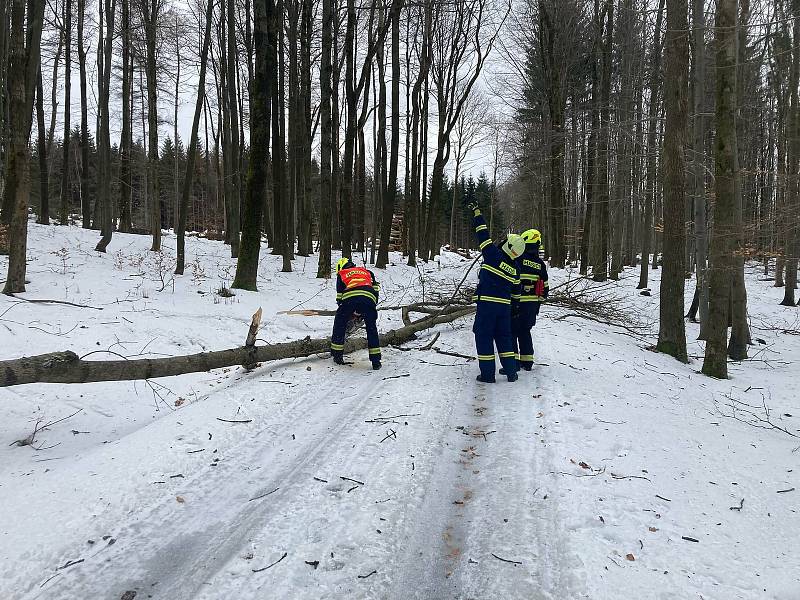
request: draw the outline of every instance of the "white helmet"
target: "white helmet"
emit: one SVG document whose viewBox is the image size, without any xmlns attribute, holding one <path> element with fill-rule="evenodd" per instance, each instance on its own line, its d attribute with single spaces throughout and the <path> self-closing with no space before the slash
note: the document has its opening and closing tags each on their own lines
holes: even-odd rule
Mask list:
<svg viewBox="0 0 800 600">
<path fill-rule="evenodd" d="M 525 251 L 526 243 L 522 236 L 515 234 L 509 234 L 506 241 L 502 246 L 503 251 L 510 257 L 513 259 L 520 257 Z"/>
</svg>

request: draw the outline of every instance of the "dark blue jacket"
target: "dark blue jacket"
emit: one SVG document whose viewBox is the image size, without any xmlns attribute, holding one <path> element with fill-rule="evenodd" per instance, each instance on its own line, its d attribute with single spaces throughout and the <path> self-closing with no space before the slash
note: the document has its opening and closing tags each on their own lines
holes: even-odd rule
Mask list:
<svg viewBox="0 0 800 600">
<path fill-rule="evenodd" d="M 539 244 L 527 244 L 525 253 L 517 260 L 520 273 L 521 287 L 520 302 L 542 302 L 549 296 L 549 286 L 547 270 L 544 262 L 539 255 Z M 543 281 L 543 290 L 541 295 L 536 294 L 536 285 L 539 280 Z"/>
<path fill-rule="evenodd" d="M 484 261 L 479 272 L 479 282 L 473 300 L 510 305 L 513 296 L 514 300 L 520 293 L 520 279 L 515 262 L 504 252 L 493 244 L 485 221 L 479 210 L 476 210 L 473 220 L 473 225 Z"/>
</svg>

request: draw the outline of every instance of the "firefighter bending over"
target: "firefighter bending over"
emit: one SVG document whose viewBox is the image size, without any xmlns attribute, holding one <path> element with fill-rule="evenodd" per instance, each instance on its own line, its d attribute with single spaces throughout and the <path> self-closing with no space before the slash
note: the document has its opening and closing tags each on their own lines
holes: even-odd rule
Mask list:
<svg viewBox="0 0 800 600">
<path fill-rule="evenodd" d="M 363 318 L 366 328 L 370 360 L 375 371 L 381 368 L 381 354 L 377 324 L 377 311 L 376 307 L 380 286 L 372 272 L 363 267 L 357 267 L 347 258 L 341 258 L 336 264 L 337 280 L 337 301 L 338 307 L 335 317 L 330 347 L 334 362 L 338 364 L 345 364 L 343 356 L 344 344 L 348 323 L 354 318 Z"/>
</svg>

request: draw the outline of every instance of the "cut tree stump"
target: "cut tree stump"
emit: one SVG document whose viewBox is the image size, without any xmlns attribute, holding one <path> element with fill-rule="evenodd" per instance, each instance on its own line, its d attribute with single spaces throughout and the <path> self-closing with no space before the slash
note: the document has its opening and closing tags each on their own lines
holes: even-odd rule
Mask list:
<svg viewBox="0 0 800 600">
<path fill-rule="evenodd" d="M 62 351 L 11 360 L 0 361 L 0 388 L 33 383 L 81 383 L 151 379 L 205 371 L 239 365 L 251 365 L 271 361 L 305 357 L 329 352 L 329 338 L 318 339 L 306 338 L 299 340 L 262 346 L 249 346 L 166 358 L 100 361 L 83 360 L 73 351 Z M 380 336 L 380 345 L 385 347 L 400 345 L 413 339 L 417 333 L 440 324 L 451 322 L 475 311 L 475 307 L 446 307 L 441 314 L 424 317 L 401 328 L 386 332 Z M 367 339 L 359 338 L 346 341 L 344 352 L 348 353 L 367 348 Z"/>
</svg>

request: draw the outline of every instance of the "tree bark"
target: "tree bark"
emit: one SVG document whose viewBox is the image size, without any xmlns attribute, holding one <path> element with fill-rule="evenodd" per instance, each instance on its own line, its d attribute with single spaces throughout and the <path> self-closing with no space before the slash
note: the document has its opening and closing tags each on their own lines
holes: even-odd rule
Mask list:
<svg viewBox="0 0 800 600">
<path fill-rule="evenodd" d="M 610 220 L 610 190 L 608 173 L 610 136 L 610 107 L 612 52 L 614 27 L 613 22 L 613 2 L 609 0 L 606 5 L 607 18 L 606 35 L 601 58 L 600 127 L 597 157 L 597 205 L 595 213 L 596 225 L 595 237 L 597 244 L 593 268 L 593 281 L 604 282 L 608 277 L 608 267 Z"/>
<path fill-rule="evenodd" d="M 98 184 L 98 199 L 101 209 L 101 224 L 102 238 L 94 249 L 104 253 L 112 238 L 113 230 L 112 222 L 113 218 L 113 204 L 110 187 L 111 179 L 111 158 L 109 105 L 112 61 L 112 48 L 115 31 L 114 26 L 116 0 L 100 0 L 100 35 L 101 41 L 99 59 L 98 102 L 99 114 L 98 147 L 99 161 Z M 105 38 L 103 30 L 105 24 Z"/>
<path fill-rule="evenodd" d="M 147 114 L 148 144 L 147 169 L 147 182 L 150 205 L 150 213 L 152 240 L 151 251 L 159 252 L 161 248 L 161 204 L 159 191 L 158 170 L 158 118 L 157 91 L 158 87 L 156 57 L 159 14 L 161 3 L 157 0 L 143 0 L 144 14 L 144 24 L 146 44 Z"/>
<path fill-rule="evenodd" d="M 237 89 L 238 54 L 236 40 L 236 13 L 234 0 L 228 0 L 226 5 L 227 11 L 227 56 L 226 91 L 228 95 L 228 106 L 230 126 L 230 146 L 228 150 L 230 154 L 230 181 L 229 216 L 228 228 L 230 232 L 231 254 L 232 258 L 238 258 L 240 243 L 240 169 L 239 121 Z"/>
<path fill-rule="evenodd" d="M 727 378 L 727 333 L 732 276 L 735 267 L 734 245 L 737 234 L 734 218 L 737 171 L 736 104 L 737 55 L 736 48 L 737 18 L 737 0 L 718 0 L 715 19 L 716 75 L 715 200 L 713 212 L 714 226 L 710 245 L 711 265 L 709 273 L 709 312 L 708 335 L 702 372 L 713 377 Z M 797 84 L 796 70 L 792 69 L 795 88 Z M 793 100 L 796 106 L 796 89 Z"/>
<path fill-rule="evenodd" d="M 269 67 L 277 67 L 269 62 L 270 28 L 270 19 L 275 18 L 272 14 L 273 4 L 271 0 L 254 0 L 254 18 L 253 41 L 255 57 L 255 68 L 251 96 L 250 155 L 248 163 L 247 189 L 245 197 L 242 239 L 233 288 L 257 291 L 258 260 L 260 251 L 263 198 L 267 186 L 266 167 L 269 157 L 269 130 L 270 124 L 267 115 L 271 92 Z M 210 29 L 211 15 L 209 14 L 208 28 Z M 213 0 L 208 0 L 210 6 Z"/>
<path fill-rule="evenodd" d="M 122 127 L 120 146 L 120 168 L 119 232 L 128 233 L 132 230 L 131 202 L 132 194 L 131 154 L 132 146 L 131 100 L 131 82 L 133 73 L 130 48 L 131 44 L 130 21 L 130 0 L 122 0 L 121 14 L 122 54 Z"/>
<path fill-rule="evenodd" d="M 7 162 L 7 174 L 4 190 L 3 207 L 0 216 L 0 226 L 7 229 L 9 252 L 8 272 L 3 293 L 12 294 L 25 291 L 28 209 L 30 185 L 28 141 L 30 137 L 34 99 L 40 64 L 40 46 L 45 0 L 14 0 L 12 6 L 9 48 L 10 59 L 8 80 L 10 133 Z"/>
<path fill-rule="evenodd" d="M 39 167 L 40 187 L 40 202 L 37 223 L 50 225 L 49 197 L 49 180 L 45 126 L 45 119 L 43 101 L 43 88 L 41 64 L 37 76 L 36 104 L 37 122 L 37 146 Z"/>
<path fill-rule="evenodd" d="M 78 41 L 77 48 L 79 63 L 81 122 L 80 140 L 81 146 L 81 177 L 80 192 L 82 219 L 82 228 L 87 229 L 91 228 L 92 206 L 89 190 L 89 155 L 88 110 L 88 87 L 86 65 L 86 49 L 84 45 L 84 33 L 86 0 L 78 0 L 78 16 L 77 31 Z M 129 0 L 123 0 L 124 4 L 128 5 Z M 129 138 L 131 125 L 129 121 Z M 128 85 L 130 89 L 130 79 Z M 128 188 L 130 184 L 128 179 Z"/>
<path fill-rule="evenodd" d="M 332 212 L 336 208 L 331 176 L 332 132 L 331 97 L 333 26 L 333 6 L 334 0 L 322 0 L 322 40 L 320 74 L 320 206 L 318 278 L 331 278 L 331 248 L 332 244 L 331 219 Z"/>
<path fill-rule="evenodd" d="M 57 352 L 12 360 L 0 361 L 0 387 L 5 387 L 35 383 L 82 383 L 106 381 L 124 381 L 165 377 L 240 365 L 254 365 L 269 361 L 304 357 L 329 352 L 329 338 L 306 339 L 263 346 L 246 346 L 230 349 L 168 358 L 104 361 L 84 361 L 71 351 Z M 417 333 L 440 324 L 449 323 L 474 312 L 474 307 L 451 307 L 442 314 L 423 318 L 399 329 L 388 331 L 380 336 L 380 345 L 384 347 L 403 344 L 413 339 Z M 367 339 L 349 339 L 345 344 L 344 352 L 349 353 L 367 348 Z"/>
<path fill-rule="evenodd" d="M 642 251 L 639 282 L 636 289 L 644 289 L 648 287 L 649 265 L 650 254 L 653 244 L 653 216 L 655 200 L 657 194 L 656 185 L 656 144 L 659 86 L 661 78 L 661 27 L 665 0 L 660 0 L 656 22 L 656 26 L 651 54 L 650 95 L 648 110 L 647 155 L 647 165 L 646 169 L 647 187 L 645 198 L 645 211 L 642 226 Z"/>
<path fill-rule="evenodd" d="M 388 178 L 383 196 L 383 204 L 380 239 L 381 243 L 376 263 L 377 268 L 385 268 L 389 260 L 389 249 L 395 197 L 396 197 L 399 154 L 400 128 L 400 72 L 401 68 L 400 55 L 400 17 L 403 4 L 403 0 L 393 0 L 391 10 L 391 34 L 392 80 L 391 144 L 390 149 Z"/>
<path fill-rule="evenodd" d="M 62 172 L 60 194 L 60 221 L 62 225 L 68 224 L 71 195 L 70 143 L 71 137 L 70 119 L 71 115 L 71 58 L 72 36 L 72 0 L 64 0 L 64 37 L 65 41 L 64 100 L 64 110 L 62 149 Z"/>
<path fill-rule="evenodd" d="M 189 145 L 187 152 L 186 165 L 179 207 L 179 217 L 176 229 L 177 237 L 177 249 L 176 274 L 183 275 L 185 266 L 185 233 L 189 200 L 193 186 L 194 168 L 199 143 L 198 139 L 199 121 L 205 98 L 205 83 L 213 17 L 214 0 L 207 0 L 205 28 L 200 59 L 200 69 L 195 108 Z M 256 12 L 256 21 L 258 21 L 258 6 L 263 0 L 255 0 L 257 5 Z M 256 225 L 260 226 L 260 217 Z M 259 205 L 262 199 L 258 197 Z M 256 119 L 255 124 L 261 123 Z"/>
<path fill-rule="evenodd" d="M 664 99 L 666 113 L 664 159 L 664 197 L 663 270 L 660 286 L 660 318 L 659 335 L 656 349 L 671 356 L 684 363 L 688 362 L 683 311 L 686 263 L 686 213 L 685 176 L 684 172 L 686 135 L 688 122 L 688 83 L 689 55 L 687 10 L 687 0 L 667 0 L 667 33 L 665 37 L 665 50 L 666 54 Z"/>
<path fill-rule="evenodd" d="M 695 243 L 696 281 L 700 327 L 698 339 L 707 340 L 708 306 L 708 258 L 707 204 L 705 189 L 705 121 L 704 112 L 706 65 L 705 32 L 706 28 L 704 8 L 704 0 L 692 0 L 693 46 L 693 110 L 694 114 L 693 131 L 693 159 L 691 163 L 692 182 L 693 186 Z"/>
<path fill-rule="evenodd" d="M 800 256 L 800 228 L 797 223 L 800 216 L 800 176 L 798 176 L 798 168 L 800 161 L 800 106 L 798 95 L 798 85 L 800 81 L 800 0 L 792 0 L 793 25 L 791 74 L 790 79 L 791 101 L 787 126 L 788 130 L 788 175 L 785 216 L 787 221 L 785 243 L 786 251 L 784 297 L 780 304 L 784 306 L 795 306 L 795 291 L 797 284 L 798 254 Z"/>
</svg>

